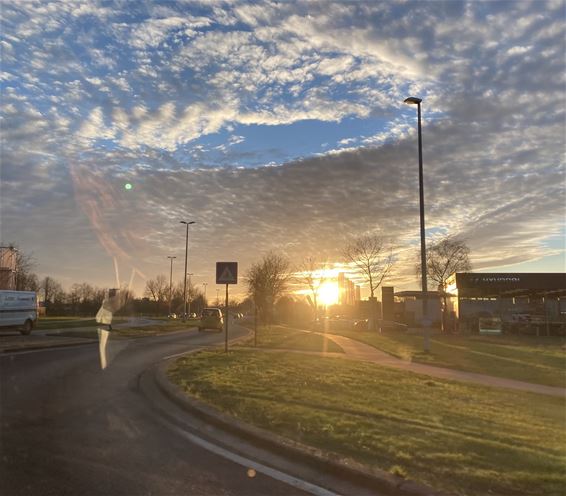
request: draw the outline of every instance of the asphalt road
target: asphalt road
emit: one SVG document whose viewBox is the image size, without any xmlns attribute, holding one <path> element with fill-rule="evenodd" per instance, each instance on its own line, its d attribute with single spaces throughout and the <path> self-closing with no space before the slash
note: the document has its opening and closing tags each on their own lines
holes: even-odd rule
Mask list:
<svg viewBox="0 0 566 496">
<path fill-rule="evenodd" d="M 202 333 L 193 330 L 175 334 L 127 341 L 109 341 L 109 366 L 101 371 L 97 345 L 0 355 L 0 494 L 5 496 L 20 495 L 208 495 L 292 495 L 305 493 L 293 487 L 259 473 L 253 478 L 248 477 L 246 468 L 196 445 L 163 423 L 147 398 L 140 391 L 137 380 L 146 369 L 165 357 L 204 345 L 222 342 L 224 334 Z M 244 329 L 231 327 L 231 338 L 243 333 Z"/>
</svg>

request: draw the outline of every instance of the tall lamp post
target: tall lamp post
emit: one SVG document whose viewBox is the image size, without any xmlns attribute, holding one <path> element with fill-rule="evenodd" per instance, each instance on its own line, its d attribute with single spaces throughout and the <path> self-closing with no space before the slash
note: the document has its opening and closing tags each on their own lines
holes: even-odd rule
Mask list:
<svg viewBox="0 0 566 496">
<path fill-rule="evenodd" d="M 201 283 L 203 284 L 204 288 L 204 298 L 206 302 L 207 287 L 208 283 L 206 282 Z"/>
<path fill-rule="evenodd" d="M 422 99 L 415 97 L 409 97 L 404 100 L 404 104 L 417 105 L 418 115 L 418 143 L 419 165 L 419 183 L 420 217 L 421 256 L 422 293 L 422 307 L 423 319 L 422 323 L 424 328 L 424 351 L 428 353 L 430 351 L 429 334 L 428 304 L 427 281 L 426 247 L 425 228 L 424 190 L 423 185 L 423 170 L 422 147 L 421 109 L 421 105 Z"/>
<path fill-rule="evenodd" d="M 186 244 L 185 259 L 184 282 L 183 298 L 184 306 L 184 310 L 183 321 L 185 321 L 187 316 L 187 273 L 188 251 L 188 239 L 189 225 L 197 223 L 194 221 L 180 221 L 180 223 L 186 225 Z"/>
<path fill-rule="evenodd" d="M 172 311 L 172 306 L 171 308 L 172 302 L 172 278 L 173 264 L 173 260 L 176 259 L 176 256 L 169 256 L 166 258 L 170 259 L 170 275 L 169 296 L 169 315 L 171 315 Z"/>
</svg>

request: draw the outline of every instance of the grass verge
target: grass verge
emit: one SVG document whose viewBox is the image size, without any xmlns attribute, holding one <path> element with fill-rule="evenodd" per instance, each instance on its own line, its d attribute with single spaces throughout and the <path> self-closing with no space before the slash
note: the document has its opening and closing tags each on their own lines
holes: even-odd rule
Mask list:
<svg viewBox="0 0 566 496">
<path fill-rule="evenodd" d="M 262 348 L 287 349 L 291 350 L 321 352 L 333 352 L 344 353 L 343 349 L 332 340 L 321 335 L 298 329 L 284 326 L 274 325 L 272 326 L 258 326 L 257 341 L 257 347 Z M 254 341 L 253 337 L 243 343 L 246 346 L 253 345 Z"/>
<path fill-rule="evenodd" d="M 343 330 L 331 332 L 363 342 L 402 359 L 437 366 L 545 385 L 559 387 L 566 387 L 566 350 L 564 338 L 524 336 L 437 335 L 431 336 L 431 353 L 423 353 L 423 339 L 421 335 L 396 332 L 379 333 L 367 331 L 354 331 Z"/>
<path fill-rule="evenodd" d="M 562 495 L 566 484 L 565 463 L 564 401 L 557 398 L 440 380 L 366 363 L 293 354 L 266 354 L 238 349 L 227 354 L 212 351 L 195 354 L 177 360 L 169 371 L 169 378 L 189 393 L 246 422 L 296 440 L 406 477 L 459 495 Z"/>
<path fill-rule="evenodd" d="M 94 318 L 61 317 L 42 317 L 38 319 L 36 329 L 41 330 L 72 328 L 85 327 L 94 327 L 98 326 Z M 119 323 L 127 321 L 125 318 L 118 318 L 114 323 Z"/>
<path fill-rule="evenodd" d="M 141 337 L 161 335 L 198 326 L 199 319 L 189 319 L 184 323 L 181 321 L 168 321 L 162 324 L 149 325 L 145 326 L 128 328 L 113 328 L 112 333 L 114 336 L 121 337 Z M 54 333 L 53 336 L 92 338 L 98 339 L 97 329 L 92 330 L 82 331 L 66 331 Z M 102 328 L 106 329 L 108 327 L 103 324 Z"/>
</svg>

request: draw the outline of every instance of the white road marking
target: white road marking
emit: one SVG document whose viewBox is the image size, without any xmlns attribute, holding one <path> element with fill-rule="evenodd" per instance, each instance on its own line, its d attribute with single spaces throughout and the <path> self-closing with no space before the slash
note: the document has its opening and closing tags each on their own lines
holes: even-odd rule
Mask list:
<svg viewBox="0 0 566 496">
<path fill-rule="evenodd" d="M 185 355 L 189 353 L 193 353 L 201 350 L 205 348 L 201 347 L 198 347 L 200 348 L 189 349 L 191 350 L 186 350 L 182 352 L 175 354 L 167 356 L 161 359 L 161 361 L 165 361 L 174 358 L 179 357 L 183 355 Z"/>
<path fill-rule="evenodd" d="M 213 453 L 249 469 L 253 469 L 257 472 L 262 473 L 267 476 L 280 481 L 316 496 L 340 496 L 339 494 L 303 480 L 289 475 L 260 463 L 231 452 L 207 441 L 201 438 L 167 422 L 162 421 L 179 434 L 193 443 Z"/>
</svg>

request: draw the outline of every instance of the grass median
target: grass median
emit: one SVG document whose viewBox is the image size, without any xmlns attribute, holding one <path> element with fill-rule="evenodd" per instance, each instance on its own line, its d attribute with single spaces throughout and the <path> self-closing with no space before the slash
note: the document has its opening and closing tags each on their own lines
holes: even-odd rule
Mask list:
<svg viewBox="0 0 566 496">
<path fill-rule="evenodd" d="M 161 335 L 177 331 L 198 327 L 199 319 L 189 319 L 185 322 L 175 320 L 151 325 L 127 328 L 118 328 L 114 327 L 111 332 L 116 337 L 143 337 Z M 74 331 L 70 330 L 55 333 L 52 335 L 67 337 L 98 338 L 98 333 L 96 327 L 91 330 L 81 331 Z M 101 328 L 105 329 L 109 326 L 97 324 Z"/>
<path fill-rule="evenodd" d="M 96 327 L 99 325 L 94 318 L 64 317 L 40 317 L 37 322 L 36 329 L 40 330 L 63 329 L 68 328 L 91 327 Z M 127 322 L 127 318 L 121 317 L 115 320 L 115 323 L 120 323 Z"/>
<path fill-rule="evenodd" d="M 463 495 L 562 495 L 566 484 L 565 465 L 564 401 L 558 398 L 432 379 L 426 376 L 380 367 L 374 364 L 288 353 L 266 354 L 244 349 L 227 353 L 208 351 L 178 359 L 169 370 L 169 378 L 190 394 L 241 420 L 284 436 L 441 489 Z"/>
<path fill-rule="evenodd" d="M 257 333 L 257 347 L 261 348 L 284 349 L 313 352 L 326 352 L 343 353 L 343 349 L 332 340 L 322 335 L 289 327 L 277 325 L 271 326 L 258 326 Z M 253 337 L 243 343 L 244 346 L 250 346 L 255 342 Z"/>
<path fill-rule="evenodd" d="M 402 359 L 432 365 L 556 387 L 566 387 L 566 348 L 564 338 L 556 337 L 453 335 L 432 335 L 430 343 L 431 353 L 423 353 L 423 335 L 391 331 L 382 333 L 353 330 L 334 330 L 329 332 L 348 337 L 363 342 Z"/>
</svg>

